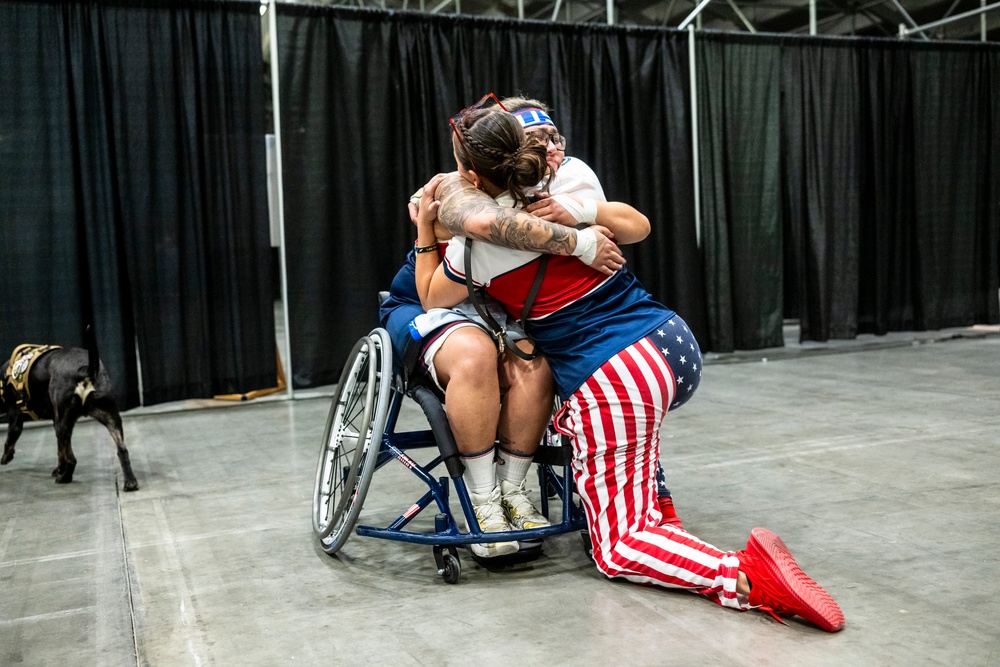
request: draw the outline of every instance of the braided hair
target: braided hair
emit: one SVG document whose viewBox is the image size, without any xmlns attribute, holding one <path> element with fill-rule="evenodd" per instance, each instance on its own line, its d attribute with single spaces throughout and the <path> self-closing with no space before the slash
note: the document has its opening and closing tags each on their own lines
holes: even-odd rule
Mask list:
<svg viewBox="0 0 1000 667">
<path fill-rule="evenodd" d="M 509 113 L 495 107 L 475 110 L 466 114 L 454 125 L 462 140 L 455 138 L 453 144 L 457 158 L 466 170 L 474 170 L 480 176 L 496 187 L 505 190 L 522 206 L 528 203 L 524 190 L 535 185 L 550 171 L 546 159 L 546 148 L 537 141 L 525 134 L 519 122 Z"/>
</svg>

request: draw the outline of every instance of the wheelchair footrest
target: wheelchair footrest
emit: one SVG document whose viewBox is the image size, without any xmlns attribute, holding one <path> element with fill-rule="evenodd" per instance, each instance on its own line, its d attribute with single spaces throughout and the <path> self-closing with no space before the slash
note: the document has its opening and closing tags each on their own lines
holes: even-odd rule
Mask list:
<svg viewBox="0 0 1000 667">
<path fill-rule="evenodd" d="M 519 551 L 507 555 L 484 558 L 478 556 L 470 549 L 468 553 L 477 564 L 490 571 L 500 571 L 505 570 L 512 566 L 536 560 L 543 555 L 542 540 L 536 541 L 519 541 Z"/>
</svg>

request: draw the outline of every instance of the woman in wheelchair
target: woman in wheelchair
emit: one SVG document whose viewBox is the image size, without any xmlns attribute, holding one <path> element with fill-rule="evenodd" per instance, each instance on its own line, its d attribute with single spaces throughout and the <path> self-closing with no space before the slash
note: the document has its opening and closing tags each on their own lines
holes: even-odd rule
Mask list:
<svg viewBox="0 0 1000 667">
<path fill-rule="evenodd" d="M 437 202 L 419 190 L 409 203 L 410 219 L 419 229 L 418 210 L 427 225 L 433 226 L 433 241 L 416 245 L 392 283 L 389 298 L 383 303 L 380 315 L 382 325 L 389 331 L 397 354 L 413 363 L 416 376 L 428 379 L 445 397 L 448 417 L 465 466 L 464 478 L 480 524 L 487 533 L 539 527 L 549 524 L 527 496 L 524 479 L 550 418 L 554 387 L 547 362 L 541 357 L 528 360 L 509 349 L 497 351 L 498 340 L 468 298 L 452 310 L 433 310 L 425 314 L 415 287 L 414 270 L 416 255 L 431 251 L 441 257 L 452 234 L 436 222 Z M 571 226 L 583 223 L 605 224 L 627 242 L 639 242 L 649 233 L 648 219 L 633 207 L 619 202 L 607 202 L 595 173 L 577 159 L 551 194 L 555 197 L 544 208 L 561 210 L 563 216 L 552 216 L 552 221 Z M 481 293 L 482 306 L 518 349 L 529 353 L 532 347 L 518 322 L 508 316 L 498 302 Z M 530 190 L 549 190 L 564 157 L 561 144 L 553 146 L 542 174 Z M 542 130 L 555 129 L 537 101 L 512 97 L 504 102 L 524 109 Z M 487 557 L 509 554 L 519 547 L 514 541 L 470 546 L 476 556 Z M 680 526 L 667 492 L 671 521 Z M 430 188 L 440 181 L 443 175 L 432 180 Z M 494 437 L 500 445 L 494 450 Z M 404 347 L 412 352 L 406 357 Z"/>
<path fill-rule="evenodd" d="M 525 330 L 547 358 L 563 403 L 556 416 L 556 428 L 573 442 L 573 475 L 586 512 L 595 563 L 606 576 L 694 591 L 723 606 L 741 610 L 757 608 L 775 615 L 798 615 L 827 631 L 841 630 L 845 617 L 831 596 L 803 573 L 782 541 L 770 530 L 754 528 L 743 551 L 723 551 L 669 524 L 664 524 L 656 503 L 655 465 L 659 457 L 659 431 L 665 414 L 689 401 L 700 381 L 702 360 L 698 343 L 680 316 L 654 300 L 622 266 L 596 271 L 570 258 L 553 256 L 531 306 L 528 292 L 544 261 L 538 252 L 517 251 L 489 243 L 529 233 L 513 213 L 524 201 L 523 189 L 540 179 L 545 150 L 537 141 L 528 137 L 510 113 L 495 108 L 474 110 L 452 119 L 458 175 L 431 180 L 423 194 L 440 200 L 439 221 L 454 234 L 442 262 L 436 253 L 420 253 L 416 259 L 416 283 L 424 307 L 449 307 L 465 298 L 467 280 L 483 288 L 510 312 L 526 311 Z M 572 251 L 595 243 L 594 227 L 561 239 Z M 418 247 L 434 243 L 429 205 L 427 216 L 418 216 Z"/>
<path fill-rule="evenodd" d="M 465 468 L 463 476 L 477 518 L 484 533 L 498 533 L 549 526 L 549 521 L 530 500 L 525 481 L 533 458 L 552 415 L 554 386 L 547 362 L 542 358 L 523 359 L 508 349 L 499 349 L 486 324 L 471 305 L 441 312 L 424 313 L 417 294 L 414 278 L 415 255 L 445 249 L 436 239 L 413 250 L 391 284 L 390 295 L 380 306 L 380 321 L 390 335 L 397 358 L 405 360 L 410 381 L 427 383 L 444 397 L 448 420 Z M 496 542 L 469 545 L 473 553 L 482 559 L 518 552 L 519 543 L 500 539 Z M 492 306 L 491 315 L 500 320 L 513 344 L 526 351 L 531 347 L 517 323 L 508 322 L 500 306 Z M 416 223 L 417 204 L 410 202 L 411 219 Z M 423 210 L 425 216 L 436 208 L 429 200 Z M 439 227 L 443 241 L 450 237 Z"/>
</svg>

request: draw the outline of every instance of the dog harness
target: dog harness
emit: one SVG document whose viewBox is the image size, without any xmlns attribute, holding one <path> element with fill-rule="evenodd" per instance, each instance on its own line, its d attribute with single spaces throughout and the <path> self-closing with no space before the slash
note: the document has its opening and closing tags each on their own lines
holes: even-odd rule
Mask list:
<svg viewBox="0 0 1000 667">
<path fill-rule="evenodd" d="M 0 386 L 0 396 L 2 396 L 3 387 L 10 383 L 12 387 L 16 404 L 20 411 L 28 416 L 34 421 L 39 420 L 38 416 L 29 409 L 30 394 L 29 377 L 32 366 L 41 356 L 50 351 L 60 348 L 62 346 L 48 345 L 23 344 L 16 347 L 12 354 L 2 382 Z"/>
</svg>

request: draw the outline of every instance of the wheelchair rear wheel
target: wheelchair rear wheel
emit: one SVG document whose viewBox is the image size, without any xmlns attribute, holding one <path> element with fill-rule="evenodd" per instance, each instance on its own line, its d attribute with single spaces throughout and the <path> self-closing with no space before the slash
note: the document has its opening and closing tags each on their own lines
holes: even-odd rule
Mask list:
<svg viewBox="0 0 1000 667">
<path fill-rule="evenodd" d="M 318 462 L 313 501 L 313 528 L 325 553 L 333 555 L 342 547 L 349 537 L 362 507 L 374 470 L 386 421 L 392 381 L 391 341 L 383 329 L 376 329 L 356 343 L 344 367 L 328 417 Z"/>
</svg>

